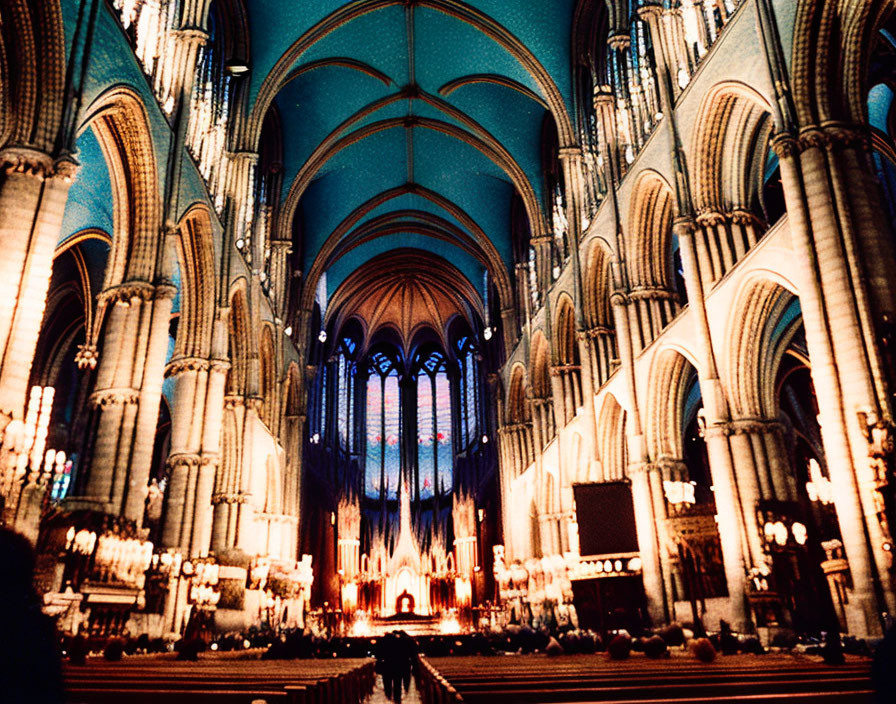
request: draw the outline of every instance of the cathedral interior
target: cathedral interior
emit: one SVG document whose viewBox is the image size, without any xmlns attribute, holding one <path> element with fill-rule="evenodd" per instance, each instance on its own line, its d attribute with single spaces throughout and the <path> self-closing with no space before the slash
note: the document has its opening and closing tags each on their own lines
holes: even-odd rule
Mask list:
<svg viewBox="0 0 896 704">
<path fill-rule="evenodd" d="M 862 639 L 882 638 L 895 611 L 896 408 L 896 3 L 874 0 L 0 0 L 0 396 L 0 524 L 27 537 L 36 553 L 35 589 L 60 632 L 100 641 L 125 635 L 158 638 L 295 631 L 369 638 L 400 625 L 418 634 L 463 634 L 486 628 L 632 630 L 686 623 L 697 633 L 726 626 L 764 642 L 832 631 Z"/>
</svg>

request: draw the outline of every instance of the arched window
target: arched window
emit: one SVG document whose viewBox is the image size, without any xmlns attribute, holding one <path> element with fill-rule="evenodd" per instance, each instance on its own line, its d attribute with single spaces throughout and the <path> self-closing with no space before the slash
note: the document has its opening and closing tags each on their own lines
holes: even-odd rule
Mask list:
<svg viewBox="0 0 896 704">
<path fill-rule="evenodd" d="M 356 368 L 354 361 L 354 354 L 358 346 L 357 341 L 349 336 L 345 336 L 341 342 L 337 362 L 337 373 L 336 377 L 338 406 L 336 410 L 337 424 L 337 439 L 340 448 L 350 452 L 354 450 L 353 432 L 354 420 L 354 407 Z"/>
<path fill-rule="evenodd" d="M 460 407 L 459 412 L 462 446 L 466 448 L 478 439 L 479 425 L 479 380 L 477 356 L 471 336 L 461 336 L 457 343 L 457 358 L 459 370 L 459 399 Z"/>
<path fill-rule="evenodd" d="M 209 37 L 201 52 L 197 64 L 190 109 L 190 117 L 187 135 L 187 145 L 208 188 L 216 210 L 220 214 L 224 206 L 229 162 L 225 156 L 227 149 L 227 136 L 231 105 L 232 77 L 226 68 L 223 44 L 219 36 L 221 24 L 216 5 L 212 5 L 209 12 L 208 29 Z"/>
<path fill-rule="evenodd" d="M 417 462 L 419 482 L 419 494 L 421 499 L 431 498 L 436 492 L 440 494 L 452 490 L 453 480 L 453 459 L 451 425 L 451 398 L 446 361 L 440 352 L 432 352 L 422 361 L 417 376 Z"/>
<path fill-rule="evenodd" d="M 401 399 L 398 368 L 394 360 L 382 352 L 376 352 L 370 356 L 369 378 L 367 383 L 366 424 L 365 493 L 367 497 L 375 499 L 397 499 L 401 472 Z"/>
</svg>

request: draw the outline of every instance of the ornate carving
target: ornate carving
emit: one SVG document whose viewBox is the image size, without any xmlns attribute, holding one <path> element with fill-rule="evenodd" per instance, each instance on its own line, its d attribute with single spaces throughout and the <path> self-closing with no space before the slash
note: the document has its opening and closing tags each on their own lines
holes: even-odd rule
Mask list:
<svg viewBox="0 0 896 704">
<path fill-rule="evenodd" d="M 799 142 L 791 133 L 779 133 L 772 138 L 771 143 L 771 147 L 775 153 L 781 160 L 789 158 L 796 155 L 799 151 Z"/>
<path fill-rule="evenodd" d="M 106 289 L 99 294 L 98 301 L 113 304 L 130 305 L 132 301 L 138 300 L 147 301 L 151 300 L 155 291 L 155 287 L 147 282 L 133 281 L 114 286 Z"/>
<path fill-rule="evenodd" d="M 43 180 L 53 175 L 55 171 L 52 158 L 46 153 L 26 147 L 8 147 L 0 151 L 0 168 L 6 176 L 16 173 L 35 177 Z"/>
<path fill-rule="evenodd" d="M 90 403 L 96 407 L 106 407 L 116 405 L 134 405 L 138 403 L 140 394 L 139 391 L 129 388 L 109 388 L 95 391 L 90 397 Z"/>
<path fill-rule="evenodd" d="M 211 501 L 212 505 L 223 504 L 243 504 L 248 503 L 249 495 L 236 492 L 238 493 L 221 493 L 213 494 Z"/>
<path fill-rule="evenodd" d="M 725 216 L 721 213 L 714 211 L 703 211 L 697 214 L 696 223 L 701 227 L 713 227 L 721 225 L 726 222 Z"/>
<path fill-rule="evenodd" d="M 210 367 L 210 361 L 195 357 L 180 357 L 172 360 L 165 368 L 165 376 L 166 378 L 190 371 L 207 371 Z"/>
<path fill-rule="evenodd" d="M 77 345 L 77 352 L 74 360 L 79 369 L 95 369 L 99 361 L 98 352 L 96 345 L 90 344 Z"/>
</svg>

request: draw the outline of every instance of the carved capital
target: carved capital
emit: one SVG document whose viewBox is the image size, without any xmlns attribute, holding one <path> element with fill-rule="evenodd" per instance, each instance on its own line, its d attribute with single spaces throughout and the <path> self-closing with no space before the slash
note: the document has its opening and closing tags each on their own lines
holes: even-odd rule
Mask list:
<svg viewBox="0 0 896 704">
<path fill-rule="evenodd" d="M 146 282 L 135 281 L 133 282 L 128 282 L 106 289 L 100 293 L 98 297 L 100 301 L 110 304 L 117 304 L 127 306 L 139 300 L 144 301 L 148 301 L 152 299 L 156 288 L 153 285 Z"/>
<path fill-rule="evenodd" d="M 721 213 L 714 211 L 701 211 L 696 218 L 697 225 L 701 227 L 713 227 L 724 224 L 726 220 L 725 216 Z"/>
<path fill-rule="evenodd" d="M 788 133 L 779 133 L 774 136 L 771 141 L 771 147 L 780 160 L 786 159 L 796 155 L 799 151 L 799 141 L 792 135 Z"/>
<path fill-rule="evenodd" d="M 727 435 L 752 434 L 767 434 L 781 431 L 783 427 L 779 421 L 756 418 L 743 418 L 734 420 L 726 424 L 728 428 Z"/>
<path fill-rule="evenodd" d="M 181 357 L 171 360 L 165 369 L 165 378 L 188 372 L 208 371 L 210 364 L 208 360 L 195 357 Z"/>
<path fill-rule="evenodd" d="M 570 364 L 564 365 L 556 365 L 550 367 L 549 372 L 551 376 L 561 376 L 567 374 L 571 372 L 575 372 L 580 371 L 581 368 L 580 365 Z"/>
<path fill-rule="evenodd" d="M 609 298 L 611 305 L 618 306 L 626 306 L 629 302 L 629 296 L 623 291 L 618 289 L 611 292 Z"/>
<path fill-rule="evenodd" d="M 663 6 L 661 2 L 655 2 L 649 1 L 642 4 L 637 10 L 637 14 L 640 19 L 647 22 L 652 18 L 659 18 L 663 13 Z"/>
<path fill-rule="evenodd" d="M 248 495 L 240 493 L 217 493 L 212 496 L 211 502 L 213 505 L 222 504 L 243 504 L 248 502 Z"/>
<path fill-rule="evenodd" d="M 741 226 L 749 226 L 760 227 L 764 224 L 758 216 L 751 212 L 745 209 L 738 208 L 733 210 L 729 216 L 732 223 Z"/>
<path fill-rule="evenodd" d="M 609 48 L 613 50 L 623 50 L 629 48 L 631 45 L 631 39 L 628 34 L 618 33 L 608 37 L 607 42 Z"/>
<path fill-rule="evenodd" d="M 136 405 L 139 400 L 139 392 L 133 389 L 127 388 L 109 388 L 95 391 L 90 397 L 90 403 L 95 407 L 107 407 L 117 405 Z"/>
<path fill-rule="evenodd" d="M 173 473 L 177 471 L 184 470 L 188 471 L 191 469 L 200 467 L 201 459 L 199 455 L 194 453 L 176 453 L 171 455 L 167 458 L 166 463 L 169 473 Z"/>
<path fill-rule="evenodd" d="M 0 151 L 0 167 L 5 175 L 20 174 L 37 178 L 42 180 L 54 175 L 54 168 L 53 159 L 46 153 L 26 147 L 8 147 Z"/>
<path fill-rule="evenodd" d="M 67 155 L 58 159 L 54 165 L 54 177 L 66 183 L 71 183 L 77 174 L 80 164 L 72 157 Z"/>
</svg>

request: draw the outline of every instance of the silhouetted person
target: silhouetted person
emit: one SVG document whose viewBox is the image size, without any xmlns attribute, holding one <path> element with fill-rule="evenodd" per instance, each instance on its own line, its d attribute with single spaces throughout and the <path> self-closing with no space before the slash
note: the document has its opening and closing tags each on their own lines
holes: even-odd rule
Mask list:
<svg viewBox="0 0 896 704">
<path fill-rule="evenodd" d="M 397 659 L 401 678 L 406 693 L 409 689 L 412 671 L 417 655 L 417 645 L 413 638 L 409 636 L 404 630 L 398 632 L 398 654 Z"/>
<path fill-rule="evenodd" d="M 839 632 L 832 630 L 828 630 L 825 635 L 825 643 L 822 649 L 822 654 L 825 664 L 830 665 L 840 665 L 844 664 L 845 660 L 844 654 Z"/>
<path fill-rule="evenodd" d="M 26 538 L 6 529 L 0 529 L 0 604 L 0 699 L 6 704 L 62 704 L 65 700 L 62 679 L 60 658 L 57 646 L 55 629 L 51 620 L 42 613 L 38 596 L 33 588 L 34 554 Z"/>
<path fill-rule="evenodd" d="M 382 676 L 385 694 L 390 699 L 396 702 L 401 702 L 404 684 L 405 691 L 409 688 L 411 671 L 416 654 L 416 643 L 406 633 L 394 631 L 384 636 L 378 643 L 376 652 L 377 670 Z"/>
</svg>

